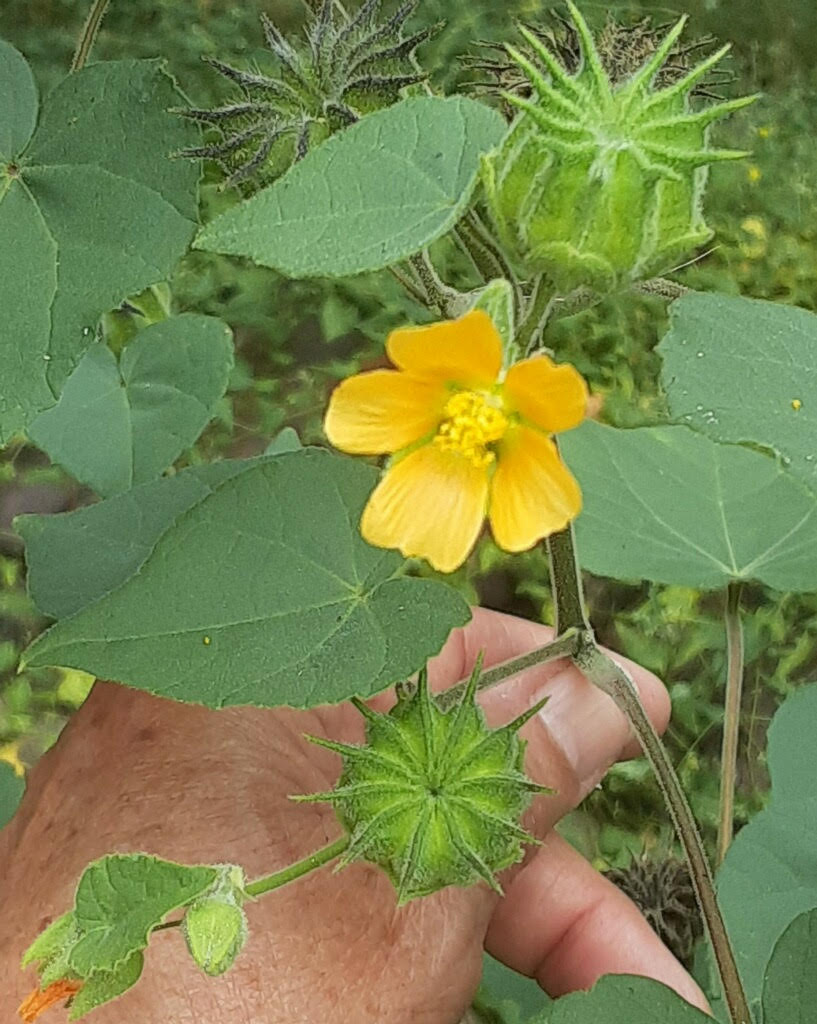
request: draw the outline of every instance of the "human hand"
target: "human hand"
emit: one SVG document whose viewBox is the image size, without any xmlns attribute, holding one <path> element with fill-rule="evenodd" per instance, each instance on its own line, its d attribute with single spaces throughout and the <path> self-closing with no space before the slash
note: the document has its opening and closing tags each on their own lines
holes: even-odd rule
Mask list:
<svg viewBox="0 0 817 1024">
<path fill-rule="evenodd" d="M 625 719 L 611 701 L 564 661 L 535 667 L 483 695 L 482 702 L 490 725 L 504 724 L 549 693 L 547 706 L 525 726 L 527 773 L 557 792 L 535 800 L 525 825 L 545 842 L 501 877 L 506 896 L 501 900 L 485 886 L 447 889 L 397 910 L 393 886 L 379 869 L 359 862 L 334 875 L 327 867 L 247 907 L 251 935 L 234 968 L 221 978 L 208 979 L 195 967 L 175 929 L 153 934 L 141 982 L 122 998 L 93 1012 L 95 1024 L 206 1021 L 210 1024 L 311 1024 L 339 1019 L 350 1024 L 456 1024 L 468 1006 L 479 981 L 483 946 L 510 966 L 537 979 L 551 995 L 589 986 L 604 973 L 632 973 L 656 977 L 705 1010 L 702 992 L 652 932 L 633 904 L 550 829 L 591 790 L 614 760 L 639 753 Z M 33 985 L 33 974 L 19 971 L 19 956 L 36 935 L 72 904 L 77 879 L 89 861 L 110 852 L 142 851 L 187 863 L 238 862 L 250 879 L 285 866 L 338 837 L 340 828 L 329 806 L 291 803 L 287 795 L 330 789 L 340 768 L 338 755 L 305 742 L 304 732 L 359 743 L 364 733 L 360 716 L 350 705 L 304 711 L 235 708 L 218 712 L 163 700 L 118 685 L 98 684 L 57 745 L 35 768 L 19 815 L 0 837 L 0 902 L 4 917 L 0 942 L 0 1017 L 7 1021 Z M 469 626 L 456 632 L 430 667 L 431 686 L 443 689 L 467 674 L 482 648 L 487 667 L 547 643 L 553 631 L 525 620 L 477 609 Z M 630 666 L 655 727 L 663 729 L 670 713 L 667 693 L 651 673 Z"/>
</svg>

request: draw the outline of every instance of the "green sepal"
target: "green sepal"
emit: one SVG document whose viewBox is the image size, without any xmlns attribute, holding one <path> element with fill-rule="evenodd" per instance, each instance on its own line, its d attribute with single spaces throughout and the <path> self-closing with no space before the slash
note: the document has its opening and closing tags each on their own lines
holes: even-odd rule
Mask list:
<svg viewBox="0 0 817 1024">
<path fill-rule="evenodd" d="M 443 711 L 429 691 L 426 671 L 421 672 L 418 684 L 399 687 L 397 703 L 388 714 L 379 714 L 358 701 L 354 702 L 366 720 L 366 742 L 361 747 L 313 737 L 313 741 L 340 754 L 344 765 L 336 787 L 330 792 L 295 799 L 331 802 L 351 841 L 337 868 L 362 859 L 384 868 L 395 887 L 400 905 L 450 885 L 468 886 L 482 881 L 501 893 L 497 873 L 522 859 L 524 844 L 537 842 L 519 823 L 534 794 L 548 791 L 527 779 L 523 770 L 524 742 L 519 738 L 517 729 L 542 707 L 541 702 L 507 726 L 490 730 L 475 697 L 481 666 L 477 664 L 459 703 Z"/>
<path fill-rule="evenodd" d="M 503 278 L 493 280 L 477 293 L 470 310 L 481 310 L 488 314 L 502 338 L 504 349 L 507 353 L 511 352 L 515 336 L 515 298 L 512 284 Z"/>
</svg>

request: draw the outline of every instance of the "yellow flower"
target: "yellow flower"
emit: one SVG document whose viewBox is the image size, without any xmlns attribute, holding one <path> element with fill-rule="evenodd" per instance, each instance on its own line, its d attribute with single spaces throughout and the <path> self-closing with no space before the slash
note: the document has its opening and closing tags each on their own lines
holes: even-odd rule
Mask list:
<svg viewBox="0 0 817 1024">
<path fill-rule="evenodd" d="M 334 390 L 326 415 L 325 431 L 333 446 L 353 454 L 395 456 L 364 510 L 360 529 L 365 539 L 375 546 L 400 549 L 404 556 L 424 556 L 438 571 L 451 572 L 463 563 L 478 538 L 486 514 L 498 545 L 507 551 L 521 551 L 568 524 L 580 512 L 581 496 L 577 483 L 561 461 L 549 434 L 576 427 L 586 414 L 587 390 L 582 378 L 571 366 L 555 364 L 543 354 L 518 362 L 502 375 L 502 341 L 488 314 L 475 310 L 457 320 L 394 331 L 387 340 L 387 354 L 397 369 L 370 371 L 347 379 Z"/>
</svg>

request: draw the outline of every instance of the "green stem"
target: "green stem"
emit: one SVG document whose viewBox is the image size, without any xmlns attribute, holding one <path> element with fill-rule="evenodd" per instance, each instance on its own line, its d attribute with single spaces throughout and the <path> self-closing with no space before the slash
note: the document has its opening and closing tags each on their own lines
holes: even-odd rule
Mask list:
<svg viewBox="0 0 817 1024">
<path fill-rule="evenodd" d="M 637 283 L 632 286 L 632 290 L 638 293 L 656 296 L 671 300 L 675 300 L 689 293 L 692 289 L 671 280 L 664 278 L 656 278 Z"/>
<path fill-rule="evenodd" d="M 547 542 L 550 563 L 551 583 L 555 606 L 555 627 L 558 634 L 572 628 L 589 631 L 590 627 L 585 608 L 581 572 L 576 555 L 572 522 L 563 530 L 551 535 Z"/>
<path fill-rule="evenodd" d="M 640 701 L 635 685 L 627 673 L 597 647 L 592 632 L 588 631 L 580 636 L 579 649 L 573 661 L 586 677 L 611 697 L 627 717 L 643 748 L 657 779 L 688 863 L 692 882 L 713 949 L 732 1024 L 752 1024 L 752 1019 L 728 934 L 717 902 L 712 874 L 691 809 L 666 751 Z"/>
<path fill-rule="evenodd" d="M 95 0 L 84 24 L 71 64 L 70 71 L 75 72 L 83 68 L 89 56 L 104 16 L 111 0 Z"/>
<path fill-rule="evenodd" d="M 350 840 L 348 834 L 303 859 L 281 870 L 256 880 L 245 887 L 246 894 L 253 899 L 285 885 L 305 875 L 335 859 L 347 849 Z"/>
<path fill-rule="evenodd" d="M 494 255 L 478 234 L 471 223 L 466 218 L 455 228 L 455 236 L 461 247 L 469 257 L 484 283 L 504 276 L 501 264 L 495 259 Z"/>
<path fill-rule="evenodd" d="M 510 659 L 482 672 L 479 678 L 478 687 L 480 691 L 486 690 L 534 666 L 544 664 L 565 657 L 571 657 L 577 650 L 579 635 L 577 629 L 569 629 L 549 643 L 523 655 Z M 439 707 L 444 711 L 457 704 L 465 691 L 468 681 L 468 676 L 436 696 L 436 700 Z"/>
<path fill-rule="evenodd" d="M 452 303 L 459 295 L 440 279 L 432 263 L 427 251 L 410 256 L 409 262 L 416 273 L 428 296 L 428 300 L 439 312 L 443 317 L 449 317 L 452 313 Z"/>
<path fill-rule="evenodd" d="M 717 864 L 722 863 L 733 837 L 734 802 L 744 667 L 744 642 L 740 606 L 743 585 L 736 580 L 728 584 L 724 613 L 724 617 L 727 645 L 727 674 L 724 709 L 724 722 L 721 764 L 721 782 L 719 804 L 719 823 L 717 847 Z"/>
<path fill-rule="evenodd" d="M 493 276 L 504 278 L 513 285 L 517 300 L 517 304 L 521 311 L 522 305 L 522 295 L 518 279 L 502 248 L 497 242 L 490 229 L 483 221 L 476 210 L 472 208 L 462 223 L 466 224 L 476 244 L 480 245 L 489 254 L 491 259 L 498 269 L 498 273 Z"/>
<path fill-rule="evenodd" d="M 536 289 L 516 336 L 515 341 L 522 358 L 528 356 L 537 348 L 541 347 L 541 342 L 544 329 L 550 317 L 555 299 L 555 295 L 544 276 L 540 276 L 536 282 Z"/>
<path fill-rule="evenodd" d="M 388 268 L 392 275 L 415 300 L 422 306 L 428 306 L 429 302 L 428 296 L 424 293 L 416 282 L 410 278 L 408 274 L 395 265 Z"/>
</svg>

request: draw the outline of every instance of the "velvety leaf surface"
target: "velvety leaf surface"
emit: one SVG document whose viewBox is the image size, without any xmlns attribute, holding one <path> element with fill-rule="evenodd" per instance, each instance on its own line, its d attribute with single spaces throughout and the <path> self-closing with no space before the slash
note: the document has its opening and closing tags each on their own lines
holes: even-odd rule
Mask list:
<svg viewBox="0 0 817 1024">
<path fill-rule="evenodd" d="M 79 993 L 73 998 L 68 1019 L 72 1021 L 79 1019 L 92 1010 L 118 997 L 134 985 L 140 979 L 144 963 L 142 951 L 136 951 L 129 956 L 112 971 L 96 971 L 85 982 Z"/>
<path fill-rule="evenodd" d="M 776 945 L 791 922 L 809 908 L 817 908 L 817 760 L 813 738 L 817 735 L 817 686 L 807 686 L 791 695 L 774 717 L 768 735 L 768 761 L 772 785 L 770 804 L 739 831 L 718 874 L 718 895 L 731 934 L 735 937 L 737 959 L 751 1005 L 759 1005 L 766 969 Z M 798 1018 L 780 1018 L 780 1024 L 797 1024 Z M 769 1024 L 778 1024 L 777 1017 L 767 1017 Z M 807 1010 L 813 1015 L 813 1003 Z"/>
<path fill-rule="evenodd" d="M 0 762 L 0 828 L 6 825 L 14 815 L 21 800 L 25 789 L 25 781 L 15 773 L 11 766 L 4 762 Z"/>
<path fill-rule="evenodd" d="M 371 547 L 360 538 L 357 522 L 378 474 L 372 467 L 319 449 L 306 449 L 245 463 L 240 472 L 217 485 L 203 499 L 177 515 L 134 576 L 117 589 L 54 626 L 28 650 L 28 665 L 65 664 L 166 696 L 220 707 L 229 704 L 310 706 L 377 692 L 415 671 L 441 647 L 450 630 L 468 621 L 468 607 L 453 589 L 435 581 L 398 577 L 403 561 L 396 553 Z M 114 553 L 119 564 L 137 562 L 132 552 L 121 548 Z M 127 504 L 125 514 L 134 514 L 139 505 Z M 203 485 L 196 479 L 187 495 Z"/>
<path fill-rule="evenodd" d="M 125 582 L 144 562 L 161 536 L 177 516 L 204 498 L 221 482 L 255 464 L 254 460 L 226 460 L 183 470 L 171 478 L 151 482 L 126 493 L 75 511 L 57 515 L 24 515 L 15 520 L 15 528 L 25 542 L 29 593 L 43 614 L 61 619 L 72 615 Z"/>
<path fill-rule="evenodd" d="M 196 129 L 167 111 L 182 98 L 156 61 L 127 61 L 93 64 L 63 80 L 44 102 L 37 123 L 31 79 L 22 71 L 20 54 L 4 44 L 0 52 L 0 81 L 12 87 L 0 91 L 0 144 L 12 148 L 0 170 L 0 306 L 5 313 L 0 329 L 0 361 L 4 367 L 0 390 L 0 443 L 27 425 L 36 414 L 53 405 L 64 383 L 94 339 L 98 317 L 126 297 L 167 276 L 191 241 L 197 217 L 197 166 L 187 161 L 168 159 L 171 153 L 196 142 Z"/>
<path fill-rule="evenodd" d="M 127 345 L 119 362 L 106 344 L 93 344 L 67 382 L 57 405 L 38 416 L 29 429 L 29 437 L 70 473 L 103 496 L 118 494 L 159 475 L 193 444 L 212 417 L 216 403 L 225 393 L 234 358 L 230 329 L 217 318 L 192 314 L 183 314 L 146 327 Z"/>
<path fill-rule="evenodd" d="M 577 522 L 577 545 L 583 567 L 596 574 L 626 580 L 645 579 L 703 589 L 717 589 L 734 580 L 758 580 L 782 591 L 811 591 L 817 589 L 817 500 L 770 456 L 736 445 L 720 445 L 683 426 L 656 427 L 620 430 L 590 421 L 559 438 L 563 457 L 582 485 L 584 506 Z"/>
<path fill-rule="evenodd" d="M 25 58 L 10 44 L 0 38 L 0 97 L 4 98 L 4 115 L 0 122 L 0 161 L 9 162 L 23 149 L 33 133 L 36 123 L 38 107 L 38 93 L 33 74 Z"/>
<path fill-rule="evenodd" d="M 290 277 L 345 276 L 388 266 L 422 249 L 451 228 L 464 210 L 476 181 L 480 155 L 498 144 L 507 129 L 502 116 L 487 106 L 464 97 L 416 97 L 370 115 L 330 139 L 293 166 L 280 180 L 218 217 L 201 231 L 195 243 L 198 248 L 251 258 L 257 263 L 277 269 Z"/>
<path fill-rule="evenodd" d="M 812 1024 L 817 1006 L 817 910 L 811 910 L 795 919 L 788 927 L 775 946 L 774 952 L 766 970 L 762 999 L 764 1019 L 769 1024 Z"/>
<path fill-rule="evenodd" d="M 817 490 L 817 315 L 806 310 L 771 302 L 729 296 L 697 293 L 685 296 L 673 304 L 671 329 L 657 348 L 663 358 L 662 380 L 673 416 L 718 440 L 758 443 L 781 453 L 790 470 Z"/>
<path fill-rule="evenodd" d="M 604 976 L 589 992 L 577 992 L 558 999 L 540 1019 L 541 1024 L 626 1024 L 705 1024 L 713 1019 L 690 1005 L 673 991 L 660 983 L 647 978 L 623 975 Z"/>
<path fill-rule="evenodd" d="M 191 867 L 140 854 L 105 856 L 89 866 L 80 879 L 75 902 L 75 919 L 80 937 L 71 950 L 70 965 L 80 976 L 87 977 L 92 971 L 111 971 L 134 953 L 145 948 L 151 930 L 163 921 L 167 914 L 191 902 L 205 891 L 217 879 L 217 869 L 207 866 Z"/>
</svg>

